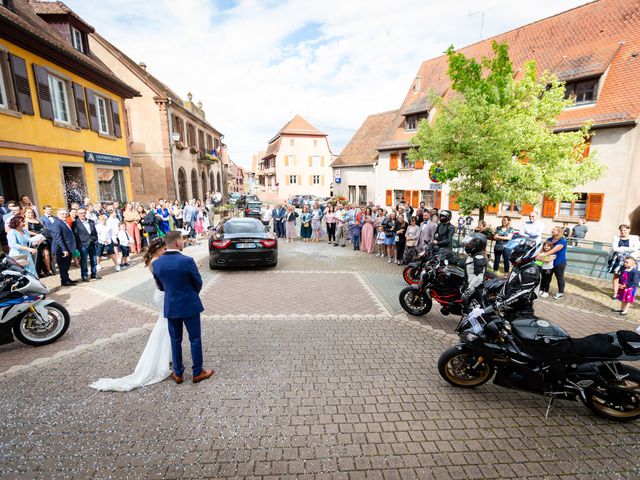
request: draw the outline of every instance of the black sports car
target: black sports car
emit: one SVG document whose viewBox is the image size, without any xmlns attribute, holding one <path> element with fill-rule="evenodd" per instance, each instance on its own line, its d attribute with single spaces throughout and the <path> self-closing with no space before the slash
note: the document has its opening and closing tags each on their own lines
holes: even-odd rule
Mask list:
<svg viewBox="0 0 640 480">
<path fill-rule="evenodd" d="M 276 266 L 278 258 L 278 243 L 276 237 L 271 233 L 266 231 L 265 227 L 260 220 L 253 218 L 231 218 L 223 222 L 213 231 L 209 240 L 209 264 L 211 269 L 215 269 L 230 266 L 256 266 L 261 265 Z"/>
</svg>

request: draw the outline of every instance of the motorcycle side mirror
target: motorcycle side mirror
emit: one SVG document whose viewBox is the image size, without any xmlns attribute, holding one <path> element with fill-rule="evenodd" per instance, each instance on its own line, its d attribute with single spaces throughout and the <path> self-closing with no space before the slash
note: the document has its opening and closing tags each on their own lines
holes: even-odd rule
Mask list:
<svg viewBox="0 0 640 480">
<path fill-rule="evenodd" d="M 449 265 L 449 262 L 446 258 L 443 262 L 444 265 L 447 266 Z"/>
</svg>

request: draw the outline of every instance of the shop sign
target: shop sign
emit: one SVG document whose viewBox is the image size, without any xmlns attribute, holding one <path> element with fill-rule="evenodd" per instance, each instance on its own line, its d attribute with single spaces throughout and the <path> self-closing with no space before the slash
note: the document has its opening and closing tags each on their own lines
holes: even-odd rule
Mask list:
<svg viewBox="0 0 640 480">
<path fill-rule="evenodd" d="M 85 162 L 105 165 L 116 166 L 121 166 L 123 167 L 130 166 L 130 160 L 128 157 L 124 157 L 115 155 L 84 151 Z"/>
<path fill-rule="evenodd" d="M 430 190 L 442 190 L 442 184 L 440 183 L 430 183 Z"/>
</svg>

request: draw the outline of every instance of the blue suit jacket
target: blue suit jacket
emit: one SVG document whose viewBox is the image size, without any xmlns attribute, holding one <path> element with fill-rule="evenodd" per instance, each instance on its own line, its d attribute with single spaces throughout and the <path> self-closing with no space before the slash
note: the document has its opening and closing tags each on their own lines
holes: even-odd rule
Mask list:
<svg viewBox="0 0 640 480">
<path fill-rule="evenodd" d="M 159 289 L 165 292 L 164 301 L 164 314 L 166 318 L 185 318 L 194 316 L 202 312 L 204 308 L 199 296 L 203 283 L 195 262 L 192 258 L 175 251 L 169 251 L 153 262 L 153 274 Z"/>
<path fill-rule="evenodd" d="M 52 237 L 52 252 L 55 254 L 63 254 L 65 251 L 71 254 L 77 249 L 75 237 L 74 233 L 68 225 L 57 217 L 54 222 L 47 225 L 47 227 Z"/>
</svg>

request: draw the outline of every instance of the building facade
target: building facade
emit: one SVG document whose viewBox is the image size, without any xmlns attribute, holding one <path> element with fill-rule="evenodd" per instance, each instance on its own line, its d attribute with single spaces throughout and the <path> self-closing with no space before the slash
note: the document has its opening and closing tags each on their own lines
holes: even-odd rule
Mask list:
<svg viewBox="0 0 640 480">
<path fill-rule="evenodd" d="M 293 119 L 286 124 L 269 142 L 266 153 L 258 163 L 256 175 L 257 181 L 257 192 L 262 200 L 285 200 L 294 195 L 301 195 L 306 194 L 320 196 L 329 196 L 332 176 L 331 164 L 333 157 L 329 144 L 327 134 L 321 132 L 297 114 Z"/>
<path fill-rule="evenodd" d="M 29 195 L 37 206 L 67 207 L 73 201 L 81 202 L 86 195 L 93 201 L 127 201 L 133 198 L 128 147 L 123 134 L 123 100 L 132 98 L 139 93 L 120 79 L 96 59 L 87 40 L 93 29 L 62 3 L 32 2 L 13 0 L 0 2 L 0 194 L 7 199 L 18 199 L 20 195 Z"/>
<path fill-rule="evenodd" d="M 509 215 L 517 228 L 529 212 L 535 210 L 541 215 L 547 233 L 552 226 L 566 222 L 571 227 L 584 218 L 589 229 L 587 239 L 609 242 L 620 224 L 630 224 L 634 233 L 640 233 L 640 190 L 636 187 L 640 179 L 640 130 L 636 124 L 640 113 L 640 83 L 636 80 L 640 73 L 640 18 L 637 14 L 637 2 L 633 0 L 598 0 L 460 49 L 467 56 L 478 58 L 491 55 L 492 41 L 507 42 L 515 71 L 531 60 L 536 60 L 539 71 L 549 71 L 566 83 L 567 95 L 574 99 L 574 105 L 566 109 L 558 118 L 557 131 L 576 130 L 588 121 L 592 122 L 591 150 L 596 152 L 607 173 L 604 178 L 579 186 L 575 191 L 578 197 L 575 201 L 557 202 L 542 196 L 537 205 L 522 205 L 512 202 L 487 207 L 487 221 L 495 226 L 500 223 L 500 216 Z M 433 163 L 412 165 L 408 160 L 411 139 L 415 134 L 420 120 L 432 121 L 437 114 L 431 106 L 428 93 L 434 91 L 445 98 L 451 94 L 446 55 L 423 62 L 401 106 L 378 147 L 379 156 L 375 169 L 375 191 L 372 198 L 376 203 L 389 206 L 395 205 L 403 197 L 414 206 L 423 200 L 430 206 L 459 210 L 454 198 L 450 197 L 447 186 L 432 182 L 428 176 Z"/>
<path fill-rule="evenodd" d="M 220 154 L 222 134 L 207 122 L 201 103 L 193 104 L 191 92 L 187 96 L 187 101 L 181 98 L 166 85 L 148 72 L 145 63 L 137 63 L 101 36 L 95 32 L 90 38 L 93 51 L 105 64 L 121 78 L 141 92 L 141 96 L 125 101 L 127 117 L 126 134 L 130 146 L 134 192 L 137 199 L 147 202 L 161 198 L 185 200 L 193 198 L 204 198 L 208 192 L 223 190 L 223 167 Z"/>
</svg>

